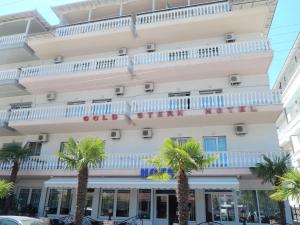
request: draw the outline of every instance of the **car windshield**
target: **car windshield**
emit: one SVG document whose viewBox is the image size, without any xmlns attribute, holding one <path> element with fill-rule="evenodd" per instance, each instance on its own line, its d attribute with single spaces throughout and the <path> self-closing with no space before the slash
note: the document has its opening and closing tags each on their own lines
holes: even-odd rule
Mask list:
<svg viewBox="0 0 300 225">
<path fill-rule="evenodd" d="M 28 219 L 24 220 L 21 220 L 21 223 L 24 225 L 46 225 L 44 223 L 38 220 L 34 219 Z"/>
</svg>

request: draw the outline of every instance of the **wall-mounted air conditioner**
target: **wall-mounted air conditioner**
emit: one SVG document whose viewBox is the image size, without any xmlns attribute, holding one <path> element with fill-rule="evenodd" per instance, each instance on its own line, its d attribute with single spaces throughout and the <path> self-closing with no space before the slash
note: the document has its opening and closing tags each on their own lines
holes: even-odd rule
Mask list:
<svg viewBox="0 0 300 225">
<path fill-rule="evenodd" d="M 142 131 L 143 138 L 152 138 L 153 135 L 152 128 L 144 128 Z"/>
<path fill-rule="evenodd" d="M 121 137 L 121 130 L 119 129 L 113 129 L 112 131 L 111 129 L 110 135 L 111 139 L 120 139 Z"/>
<path fill-rule="evenodd" d="M 247 134 L 247 129 L 246 124 L 241 123 L 239 124 L 235 124 L 234 127 L 235 134 L 239 136 L 242 136 Z"/>
</svg>

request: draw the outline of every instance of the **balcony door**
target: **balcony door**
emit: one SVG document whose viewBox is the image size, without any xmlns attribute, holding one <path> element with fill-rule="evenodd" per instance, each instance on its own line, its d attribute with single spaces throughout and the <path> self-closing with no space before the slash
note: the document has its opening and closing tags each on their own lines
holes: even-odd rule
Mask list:
<svg viewBox="0 0 300 225">
<path fill-rule="evenodd" d="M 27 109 L 32 108 L 32 103 L 30 102 L 26 102 L 22 103 L 15 103 L 11 104 L 10 109 L 11 110 L 16 110 Z M 30 111 L 26 111 L 28 112 L 23 113 L 17 117 L 21 120 L 26 120 L 28 119 L 30 115 Z"/>
<path fill-rule="evenodd" d="M 184 97 L 188 97 L 190 96 L 190 92 L 178 92 L 174 93 L 169 93 L 168 96 L 170 98 L 169 103 L 169 109 L 172 110 L 179 110 L 190 109 L 190 100 L 189 98 L 185 99 Z"/>
<path fill-rule="evenodd" d="M 73 102 L 68 102 L 67 105 L 66 113 L 66 117 L 73 117 L 84 116 L 85 112 L 85 101 L 71 101 Z"/>
<path fill-rule="evenodd" d="M 214 89 L 210 90 L 200 90 L 199 93 L 202 96 L 201 101 L 202 105 L 201 103 L 202 108 L 210 108 L 215 107 L 220 108 L 224 107 L 224 97 L 221 95 L 223 91 L 222 89 Z"/>
<path fill-rule="evenodd" d="M 111 103 L 113 101 L 110 99 L 97 99 L 92 101 L 93 105 L 92 111 L 93 113 L 93 115 L 108 115 L 112 114 L 112 105 L 107 103 Z"/>
<path fill-rule="evenodd" d="M 208 154 L 213 154 L 217 153 L 218 155 L 218 160 L 213 163 L 218 165 L 216 166 L 226 167 L 227 165 L 227 152 L 226 137 L 224 136 L 204 136 L 203 139 L 203 147 L 205 151 Z"/>
</svg>

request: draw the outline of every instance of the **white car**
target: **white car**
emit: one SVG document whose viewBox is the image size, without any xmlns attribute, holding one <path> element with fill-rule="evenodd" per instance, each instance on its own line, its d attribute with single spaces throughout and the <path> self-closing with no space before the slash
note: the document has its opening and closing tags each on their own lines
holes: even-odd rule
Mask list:
<svg viewBox="0 0 300 225">
<path fill-rule="evenodd" d="M 43 222 L 38 219 L 29 217 L 17 216 L 0 216 L 0 225 L 46 225 Z"/>
</svg>

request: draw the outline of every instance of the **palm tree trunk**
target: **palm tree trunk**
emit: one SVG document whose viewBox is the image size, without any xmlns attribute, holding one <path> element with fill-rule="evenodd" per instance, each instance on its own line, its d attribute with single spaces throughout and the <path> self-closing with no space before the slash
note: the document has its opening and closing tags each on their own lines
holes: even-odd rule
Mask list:
<svg viewBox="0 0 300 225">
<path fill-rule="evenodd" d="M 177 196 L 178 208 L 179 216 L 178 214 L 179 225 L 188 225 L 189 217 L 189 209 L 188 205 L 189 195 L 189 189 L 188 178 L 183 170 L 179 170 L 179 171 L 176 177 L 177 181 L 177 187 L 176 192 Z"/>
<path fill-rule="evenodd" d="M 286 218 L 285 209 L 285 205 L 283 201 L 279 201 L 281 202 L 278 202 L 278 206 L 280 211 L 280 224 L 282 225 L 286 225 Z"/>
<path fill-rule="evenodd" d="M 84 216 L 84 211 L 86 198 L 88 179 L 88 169 L 87 167 L 79 170 L 78 177 L 77 196 L 76 210 L 75 221 L 75 225 L 82 225 L 82 221 Z"/>
<path fill-rule="evenodd" d="M 12 191 L 11 189 L 11 194 L 9 195 L 8 196 L 5 200 L 4 210 L 4 214 L 7 215 L 9 212 L 11 208 L 13 200 L 13 196 L 15 184 L 16 182 L 17 176 L 19 169 L 19 164 L 16 160 L 13 164 L 10 176 L 9 181 L 10 182 L 14 185 Z"/>
</svg>

